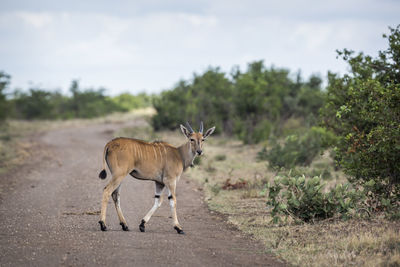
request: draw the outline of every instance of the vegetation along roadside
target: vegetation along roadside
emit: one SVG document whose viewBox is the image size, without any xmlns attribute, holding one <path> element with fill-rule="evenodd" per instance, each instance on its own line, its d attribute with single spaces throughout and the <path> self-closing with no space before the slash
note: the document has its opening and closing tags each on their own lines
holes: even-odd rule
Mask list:
<svg viewBox="0 0 400 267">
<path fill-rule="evenodd" d="M 155 130 L 173 129 L 177 121 L 188 119 L 193 123 L 204 119 L 206 125 L 216 125 L 222 135 L 219 139 L 210 141 L 204 157 L 198 160 L 196 168 L 188 173 L 189 177 L 201 183 L 210 209 L 227 215 L 229 221 L 245 232 L 264 242 L 267 248 L 289 262 L 298 265 L 332 266 L 330 265 L 396 266 L 400 265 L 400 175 L 400 80 L 400 25 L 395 28 L 389 28 L 390 33 L 384 36 L 388 42 L 388 49 L 378 52 L 377 58 L 345 49 L 337 54 L 349 64 L 350 72 L 342 76 L 329 72 L 327 89 L 321 89 L 321 81 L 315 76 L 304 82 L 299 74 L 293 77 L 286 69 L 265 68 L 262 62 L 251 63 L 245 73 L 235 69 L 230 77 L 216 69 L 210 69 L 202 75 L 195 75 L 192 81 L 182 81 L 173 90 L 164 92 L 153 101 L 157 112 L 152 121 Z"/>
<path fill-rule="evenodd" d="M 337 54 L 349 64 L 349 73 L 342 76 L 329 72 L 327 85 L 324 89 L 322 80 L 317 74 L 306 79 L 285 69 L 264 66 L 262 61 L 250 63 L 246 71 L 234 68 L 229 76 L 213 67 L 189 81 L 180 81 L 175 87 L 156 96 L 137 96 L 147 104 L 152 103 L 156 113 L 149 119 L 150 125 L 123 129 L 118 135 L 148 140 L 161 139 L 178 146 L 183 138 L 171 132 L 187 119 L 193 125 L 203 120 L 206 127 L 216 126 L 219 136 L 209 140 L 204 155 L 196 160 L 195 167 L 187 172 L 187 177 L 197 181 L 211 210 L 226 215 L 228 221 L 244 232 L 263 242 L 267 251 L 273 252 L 291 264 L 305 266 L 357 265 L 370 266 L 400 266 L 400 79 L 400 24 L 385 36 L 389 46 L 375 57 L 344 49 Z M 5 149 L 17 147 L 18 136 L 24 136 L 23 127 L 39 129 L 56 127 L 54 121 L 47 126 L 45 119 L 94 118 L 112 111 L 126 111 L 130 106 L 129 101 L 104 96 L 102 90 L 80 89 L 77 82 L 73 82 L 68 97 L 36 90 L 4 97 L 9 77 L 4 73 L 0 74 L 0 113 L 3 126 L 0 138 L 2 163 L 18 158 L 16 152 Z M 11 120 L 15 119 L 43 120 L 34 123 Z M 71 120 L 60 124 L 67 125 L 81 120 Z M 42 108 L 52 111 L 46 113 Z"/>
</svg>

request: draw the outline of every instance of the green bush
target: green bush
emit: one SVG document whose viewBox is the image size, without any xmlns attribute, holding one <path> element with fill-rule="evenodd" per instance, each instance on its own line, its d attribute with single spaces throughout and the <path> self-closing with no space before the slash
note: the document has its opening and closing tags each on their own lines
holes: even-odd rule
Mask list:
<svg viewBox="0 0 400 267">
<path fill-rule="evenodd" d="M 54 92 L 45 90 L 38 88 L 31 88 L 27 92 L 15 90 L 11 98 L 8 102 L 10 116 L 19 119 L 26 119 L 30 120 L 37 119 L 59 119 L 82 118 L 91 118 L 101 116 L 118 111 L 126 111 L 125 107 L 119 105 L 109 97 L 104 95 L 104 89 L 100 89 L 96 90 L 92 89 L 80 89 L 77 81 L 73 81 L 70 90 L 71 96 L 66 96 L 56 91 Z"/>
<path fill-rule="evenodd" d="M 173 90 L 161 92 L 160 97 L 156 97 L 153 101 L 153 105 L 157 113 L 152 119 L 152 125 L 156 130 L 165 129 L 174 129 L 178 127 L 180 123 L 188 121 L 192 123 L 193 128 L 196 130 L 200 121 L 204 121 L 206 127 L 216 126 L 216 133 L 221 132 L 232 133 L 233 126 L 231 117 L 233 113 L 232 101 L 233 93 L 230 81 L 226 78 L 225 73 L 221 72 L 218 68 L 213 69 L 211 68 L 203 74 L 194 76 L 193 81 L 189 82 L 182 81 L 177 84 Z"/>
<path fill-rule="evenodd" d="M 261 60 L 249 64 L 246 72 L 241 72 L 237 69 L 232 72 L 231 77 L 227 77 L 225 73 L 220 72 L 218 68 L 211 68 L 201 75 L 195 75 L 192 81 L 180 81 L 172 90 L 163 92 L 160 96 L 154 99 L 153 104 L 157 112 L 153 119 L 152 124 L 156 130 L 177 128 L 181 122 L 187 121 L 197 123 L 202 120 L 208 125 L 215 125 L 217 131 L 224 132 L 227 136 L 234 134 L 245 143 L 257 143 L 267 140 L 270 136 L 280 134 L 282 130 L 282 125 L 288 120 L 295 117 L 302 118 L 310 125 L 314 125 L 318 110 L 323 105 L 324 95 L 321 89 L 321 79 L 316 76 L 311 76 L 308 82 L 303 82 L 299 73 L 296 80 L 292 79 L 289 70 L 274 67 L 266 68 Z"/>
<path fill-rule="evenodd" d="M 301 135 L 289 135 L 285 140 L 284 144 L 282 145 L 275 140 L 272 140 L 270 150 L 264 147 L 263 150 L 258 153 L 258 158 L 262 160 L 268 160 L 271 168 L 292 168 L 298 165 L 303 166 L 308 166 L 316 156 L 332 145 L 335 141 L 335 136 L 330 132 L 320 127 L 313 127 Z"/>
<path fill-rule="evenodd" d="M 77 81 L 73 81 L 69 91 L 72 93 L 72 98 L 68 102 L 68 107 L 70 111 L 72 111 L 73 116 L 77 118 L 91 118 L 100 116 L 108 114 L 112 112 L 119 111 L 123 111 L 125 110 L 113 102 L 110 98 L 105 96 L 104 93 L 105 89 L 100 89 L 96 90 L 92 89 L 81 90 Z"/>
<path fill-rule="evenodd" d="M 133 95 L 129 93 L 123 93 L 112 98 L 112 101 L 119 107 L 123 110 L 127 111 L 135 109 L 148 107 L 152 105 L 152 100 L 153 96 L 142 93 L 135 95 Z"/>
<path fill-rule="evenodd" d="M 399 72 L 400 60 L 400 25 L 394 29 L 390 28 L 391 34 L 387 37 L 389 44 L 388 50 L 379 52 L 377 59 L 362 53 L 355 55 L 353 51 L 346 50 L 338 52 L 351 67 L 351 72 L 342 77 L 333 74 L 329 74 L 329 81 L 327 99 L 322 112 L 325 126 L 336 133 L 339 137 L 335 152 L 337 161 L 347 174 L 352 177 L 352 182 L 362 185 L 371 180 L 375 181 L 372 190 L 378 196 L 383 196 L 399 207 L 400 193 L 400 78 Z"/>
<path fill-rule="evenodd" d="M 313 177 L 318 176 L 322 178 L 324 180 L 328 180 L 332 178 L 331 171 L 333 170 L 333 166 L 331 166 L 328 164 L 322 164 L 320 165 L 318 164 L 313 166 L 307 167 L 296 167 L 290 170 L 290 174 L 293 176 L 299 176 L 303 175 Z"/>
<path fill-rule="evenodd" d="M 137 95 L 133 95 L 126 93 L 113 97 L 109 97 L 104 94 L 105 89 L 83 89 L 79 87 L 78 81 L 72 81 L 69 96 L 56 91 L 45 90 L 40 88 L 31 88 L 26 91 L 16 89 L 12 93 L 8 93 L 10 97 L 6 99 L 5 92 L 10 82 L 10 76 L 0 71 L 0 122 L 4 120 L 6 117 L 31 120 L 36 119 L 59 119 L 82 118 L 90 118 L 107 115 L 113 112 L 121 112 L 130 110 L 136 108 L 140 108 L 150 106 L 152 97 L 142 93 Z"/>
<path fill-rule="evenodd" d="M 18 91 L 14 93 L 14 97 L 12 101 L 14 108 L 13 114 L 16 118 L 29 120 L 34 119 L 54 119 L 57 115 L 55 111 L 55 106 L 52 100 L 53 94 L 49 92 L 39 89 L 30 89 L 28 93 L 20 92 Z"/>
<path fill-rule="evenodd" d="M 272 184 L 267 184 L 268 192 L 268 198 L 267 205 L 271 207 L 271 214 L 273 218 L 272 223 L 282 222 L 282 217 L 286 218 L 290 215 L 295 221 L 302 222 L 313 222 L 316 220 L 321 220 L 334 217 L 347 218 L 351 217 L 360 205 L 364 197 L 363 192 L 351 189 L 349 184 L 338 185 L 325 194 L 323 191 L 324 184 L 320 177 L 308 178 L 304 176 L 294 177 L 287 176 L 283 177 L 277 177 Z"/>
</svg>

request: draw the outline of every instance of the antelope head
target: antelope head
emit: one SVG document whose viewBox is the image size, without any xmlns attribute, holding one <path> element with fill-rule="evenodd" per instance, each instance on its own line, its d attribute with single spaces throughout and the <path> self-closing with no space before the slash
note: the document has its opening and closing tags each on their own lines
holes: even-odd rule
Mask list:
<svg viewBox="0 0 400 267">
<path fill-rule="evenodd" d="M 200 125 L 199 132 L 195 132 L 192 128 L 188 122 L 186 123 L 187 127 L 187 129 L 185 126 L 181 125 L 180 126 L 182 133 L 188 138 L 192 155 L 201 155 L 202 153 L 203 142 L 207 139 L 207 137 L 211 135 L 214 131 L 215 130 L 215 126 L 211 128 L 209 128 L 203 135 L 203 122 L 200 123 Z"/>
</svg>

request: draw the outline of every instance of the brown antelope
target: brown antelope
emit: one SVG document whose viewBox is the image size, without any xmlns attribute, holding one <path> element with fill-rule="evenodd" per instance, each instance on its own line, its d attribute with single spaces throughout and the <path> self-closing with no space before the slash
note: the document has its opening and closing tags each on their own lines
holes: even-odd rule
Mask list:
<svg viewBox="0 0 400 267">
<path fill-rule="evenodd" d="M 215 126 L 209 129 L 203 135 L 203 124 L 201 121 L 199 132 L 194 132 L 188 122 L 187 128 L 180 124 L 181 131 L 189 140 L 178 148 L 163 142 L 156 141 L 151 143 L 140 140 L 128 138 L 116 138 L 106 144 L 103 155 L 103 168 L 99 175 L 100 179 L 105 179 L 107 175 L 106 170 L 106 162 L 112 175 L 112 179 L 104 189 L 103 193 L 100 220 L 99 223 L 102 231 L 108 230 L 105 224 L 107 204 L 110 196 L 112 196 L 122 229 L 125 231 L 129 230 L 127 223 L 122 213 L 120 205 L 120 185 L 123 179 L 129 174 L 137 179 L 144 180 L 151 180 L 155 182 L 155 201 L 153 206 L 141 221 L 139 228 L 141 232 L 145 232 L 145 225 L 150 219 L 153 214 L 161 205 L 163 197 L 162 192 L 166 186 L 168 190 L 168 197 L 172 214 L 174 229 L 180 234 L 184 234 L 183 230 L 177 219 L 176 208 L 176 185 L 181 175 L 189 166 L 193 166 L 193 161 L 196 156 L 202 154 L 203 141 L 214 132 Z"/>
</svg>

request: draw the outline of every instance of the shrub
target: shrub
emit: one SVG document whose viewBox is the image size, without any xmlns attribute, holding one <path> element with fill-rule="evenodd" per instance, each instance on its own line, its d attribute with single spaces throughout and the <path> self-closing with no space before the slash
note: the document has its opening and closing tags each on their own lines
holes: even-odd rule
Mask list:
<svg viewBox="0 0 400 267">
<path fill-rule="evenodd" d="M 121 94 L 116 96 L 112 98 L 112 101 L 119 107 L 124 111 L 128 111 L 134 109 L 143 108 L 151 106 L 152 102 L 152 96 L 145 93 L 140 93 L 136 95 L 133 95 L 129 93 L 123 93 Z"/>
<path fill-rule="evenodd" d="M 231 114 L 233 114 L 232 101 L 233 93 L 231 83 L 227 78 L 226 75 L 217 68 L 213 69 L 211 68 L 201 75 L 194 75 L 193 81 L 189 82 L 182 81 L 177 84 L 173 90 L 161 92 L 160 97 L 154 98 L 153 105 L 157 113 L 152 119 L 152 124 L 155 130 L 165 129 L 175 129 L 180 123 L 188 121 L 192 123 L 193 128 L 196 130 L 198 123 L 203 120 L 205 125 L 216 126 L 216 131 L 219 132 L 223 131 L 231 135 L 233 126 Z"/>
<path fill-rule="evenodd" d="M 188 121 L 196 124 L 203 119 L 206 125 L 216 125 L 216 131 L 222 132 L 229 136 L 234 134 L 245 143 L 258 143 L 266 140 L 273 134 L 280 134 L 284 122 L 293 117 L 297 116 L 310 125 L 314 125 L 318 110 L 323 105 L 324 93 L 321 89 L 321 79 L 316 76 L 311 76 L 308 82 L 303 82 L 299 73 L 296 80 L 293 80 L 289 70 L 275 67 L 266 68 L 261 60 L 248 64 L 247 72 L 240 72 L 237 68 L 229 77 L 217 68 L 211 68 L 200 75 L 194 75 L 193 80 L 179 82 L 172 90 L 163 92 L 160 96 L 153 100 L 153 105 L 157 112 L 152 121 L 155 130 L 166 129 L 174 129 L 182 122 Z"/>
<path fill-rule="evenodd" d="M 282 217 L 291 216 L 295 221 L 308 222 L 312 222 L 316 220 L 321 220 L 337 216 L 343 218 L 348 218 L 352 215 L 363 199 L 363 193 L 350 188 L 350 184 L 340 184 L 326 193 L 323 192 L 324 184 L 320 177 L 308 178 L 304 176 L 295 177 L 286 176 L 275 178 L 273 184 L 268 184 L 268 198 L 267 205 L 272 207 L 271 214 L 273 218 L 272 222 L 277 223 L 282 221 Z"/>
<path fill-rule="evenodd" d="M 303 166 L 308 166 L 315 157 L 335 142 L 335 136 L 330 132 L 320 127 L 313 127 L 301 135 L 291 135 L 287 136 L 283 145 L 282 145 L 275 140 L 272 141 L 271 148 L 267 150 L 265 147 L 258 154 L 258 158 L 260 159 L 269 161 L 270 167 L 275 168 L 292 168 L 298 165 Z"/>
<path fill-rule="evenodd" d="M 77 81 L 73 81 L 70 89 L 71 97 L 63 95 L 59 92 L 54 92 L 45 90 L 38 88 L 31 88 L 26 92 L 18 90 L 15 90 L 12 97 L 8 102 L 11 110 L 10 112 L 12 117 L 20 119 L 26 119 L 30 120 L 37 119 L 59 119 L 82 118 L 91 118 L 105 115 L 111 112 L 124 111 L 123 107 L 119 106 L 108 97 L 104 95 L 104 89 L 100 89 L 96 90 L 92 89 L 81 90 Z"/>
<path fill-rule="evenodd" d="M 328 180 L 332 178 L 331 172 L 333 167 L 328 164 L 323 164 L 325 165 L 316 165 L 308 167 L 296 167 L 290 170 L 290 174 L 294 176 L 299 176 L 304 175 L 312 177 L 318 176 L 322 178 L 324 180 Z"/>
<path fill-rule="evenodd" d="M 390 28 L 391 34 L 385 37 L 389 40 L 389 46 L 387 50 L 379 52 L 379 56 L 375 58 L 361 53 L 355 56 L 353 51 L 345 50 L 337 52 L 351 66 L 351 72 L 341 77 L 333 74 L 329 74 L 329 80 L 327 100 L 322 112 L 325 126 L 336 133 L 340 137 L 336 149 L 336 159 L 345 172 L 352 177 L 352 182 L 363 185 L 372 179 L 374 183 L 371 192 L 390 200 L 392 204 L 398 203 L 400 199 L 400 79 L 399 71 L 400 61 L 400 25 L 394 29 Z"/>
</svg>

